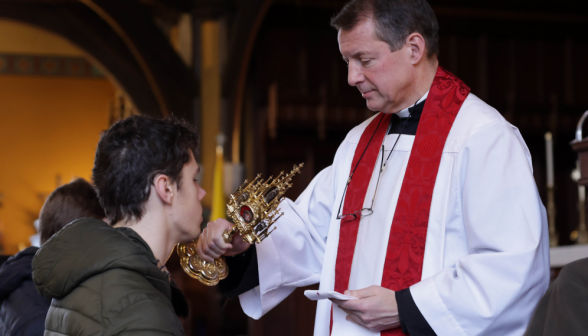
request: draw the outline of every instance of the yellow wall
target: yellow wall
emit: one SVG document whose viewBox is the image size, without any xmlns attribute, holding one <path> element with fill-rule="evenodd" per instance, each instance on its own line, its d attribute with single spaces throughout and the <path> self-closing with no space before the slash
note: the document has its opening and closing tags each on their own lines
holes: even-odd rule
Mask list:
<svg viewBox="0 0 588 336">
<path fill-rule="evenodd" d="M 108 127 L 109 106 L 115 95 L 115 88 L 106 78 L 87 78 L 36 76 L 23 76 L 0 74 L 0 233 L 3 237 L 5 253 L 12 254 L 17 252 L 19 244 L 29 245 L 29 236 L 35 233 L 33 222 L 37 218 L 45 197 L 60 183 L 67 183 L 74 177 L 90 178 L 94 155 L 100 131 Z M 49 56 L 84 57 L 84 52 L 64 38 L 33 26 L 9 20 L 0 20 L 0 53 Z"/>
<path fill-rule="evenodd" d="M 37 217 L 45 197 L 56 187 L 57 175 L 61 176 L 63 183 L 69 182 L 74 176 L 90 179 L 94 155 L 100 131 L 108 127 L 108 106 L 115 93 L 115 87 L 106 79 L 84 79 L 60 77 L 18 76 L 0 75 L 0 193 L 4 195 L 0 201 L 3 205 L 0 209 L 0 230 L 4 237 L 5 253 L 11 254 L 17 252 L 19 243 L 28 243 L 28 239 L 35 231 L 32 223 Z"/>
</svg>

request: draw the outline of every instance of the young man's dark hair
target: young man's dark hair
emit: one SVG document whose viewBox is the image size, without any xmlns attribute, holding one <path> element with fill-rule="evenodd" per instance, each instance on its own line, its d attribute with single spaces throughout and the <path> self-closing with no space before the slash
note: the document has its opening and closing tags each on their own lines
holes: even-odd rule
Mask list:
<svg viewBox="0 0 588 336">
<path fill-rule="evenodd" d="M 202 217 L 202 207 L 200 203 L 205 193 L 196 180 L 200 169 L 194 155 L 198 145 L 198 135 L 192 126 L 172 117 L 161 120 L 140 116 L 134 116 L 116 123 L 103 133 L 98 144 L 93 171 L 93 178 L 100 202 L 104 208 L 110 224 L 88 218 L 75 221 L 60 231 L 41 248 L 33 260 L 33 279 L 38 290 L 44 297 L 52 300 L 45 323 L 46 332 L 62 335 L 183 335 L 183 329 L 177 315 L 186 316 L 187 305 L 181 294 L 171 283 L 165 264 L 176 244 L 198 239 Z"/>
<path fill-rule="evenodd" d="M 88 217 L 99 219 L 105 218 L 105 213 L 99 202 L 96 192 L 90 183 L 83 179 L 79 178 L 72 182 L 59 187 L 49 195 L 40 213 L 40 224 L 41 244 L 45 243 L 46 241 L 67 224 L 77 219 Z"/>
<path fill-rule="evenodd" d="M 164 174 L 172 180 L 181 182 L 181 173 L 183 166 L 190 160 L 190 153 L 195 156 L 199 143 L 199 137 L 194 127 L 179 119 L 171 118 L 161 120 L 145 117 L 134 116 L 118 122 L 104 133 L 98 145 L 93 170 L 93 180 L 99 195 L 100 201 L 106 212 L 109 222 L 113 225 L 119 221 L 131 219 L 140 220 L 144 213 L 144 206 L 149 196 L 150 187 L 156 174 Z M 181 188 L 180 182 L 177 188 Z"/>
<path fill-rule="evenodd" d="M 332 18 L 331 25 L 338 30 L 349 30 L 355 27 L 357 23 L 366 18 L 373 18 L 375 31 L 377 38 L 387 43 L 392 51 L 399 50 L 404 44 L 406 39 L 411 33 L 416 32 L 421 34 L 425 40 L 427 48 L 427 55 L 429 58 L 434 55 L 438 56 L 439 50 L 438 34 L 439 26 L 434 12 L 426 0 L 353 0 L 346 4 L 338 14 Z"/>
<path fill-rule="evenodd" d="M 10 336 L 23 335 L 31 336 L 38 335 L 43 335 L 45 328 L 45 320 L 50 304 L 50 300 L 39 295 L 31 278 L 32 270 L 31 264 L 38 247 L 30 246 L 9 259 L 0 269 L 0 335 Z M 99 203 L 96 192 L 88 182 L 81 178 L 59 187 L 51 193 L 44 203 L 40 213 L 40 223 L 41 243 L 44 243 L 67 224 L 77 219 L 87 217 L 99 219 L 103 219 L 105 214 Z"/>
</svg>

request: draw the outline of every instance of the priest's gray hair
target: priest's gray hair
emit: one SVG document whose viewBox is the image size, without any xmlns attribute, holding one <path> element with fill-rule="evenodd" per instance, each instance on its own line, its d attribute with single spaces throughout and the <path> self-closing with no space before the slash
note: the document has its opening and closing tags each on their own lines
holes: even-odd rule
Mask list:
<svg viewBox="0 0 588 336">
<path fill-rule="evenodd" d="M 353 28 L 361 21 L 371 17 L 374 21 L 374 29 L 377 38 L 387 43 L 390 47 L 391 51 L 396 51 L 402 48 L 407 37 L 414 32 L 420 33 L 425 40 L 428 58 L 439 54 L 439 37 L 438 32 L 439 28 L 436 16 L 433 10 L 426 0 L 352 0 L 345 5 L 338 14 L 331 19 L 331 26 L 338 30 L 349 30 Z"/>
</svg>

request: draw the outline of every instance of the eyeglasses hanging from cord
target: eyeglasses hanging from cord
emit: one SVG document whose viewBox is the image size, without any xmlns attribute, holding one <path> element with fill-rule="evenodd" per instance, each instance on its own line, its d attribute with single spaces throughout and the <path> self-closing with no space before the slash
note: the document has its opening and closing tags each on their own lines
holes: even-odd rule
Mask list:
<svg viewBox="0 0 588 336">
<path fill-rule="evenodd" d="M 358 214 L 365 217 L 373 214 L 373 207 L 381 175 L 387 165 L 393 151 L 400 138 L 408 120 L 410 119 L 411 115 L 410 113 L 408 118 L 404 121 L 398 136 L 395 141 L 390 152 L 385 161 L 384 160 L 385 148 L 383 143 L 381 147 L 381 163 L 375 190 L 370 207 L 361 209 L 349 214 L 344 214 L 338 215 L 341 211 L 342 205 L 345 198 L 347 189 L 358 166 L 374 136 L 377 129 L 378 129 L 383 117 L 380 120 L 359 159 L 352 171 L 346 183 L 340 205 L 337 214 L 337 219 L 355 220 Z M 386 132 L 387 135 L 391 128 L 393 119 L 391 119 Z M 415 107 L 419 100 L 408 110 L 411 111 Z M 385 141 L 385 136 L 383 141 Z"/>
</svg>

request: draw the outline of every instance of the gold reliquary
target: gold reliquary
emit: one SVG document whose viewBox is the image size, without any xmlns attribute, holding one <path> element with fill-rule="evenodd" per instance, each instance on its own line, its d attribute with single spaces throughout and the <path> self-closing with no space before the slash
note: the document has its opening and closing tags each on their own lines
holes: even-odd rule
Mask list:
<svg viewBox="0 0 588 336">
<path fill-rule="evenodd" d="M 223 237 L 226 242 L 230 243 L 234 234 L 238 232 L 242 236 L 244 241 L 250 244 L 260 243 L 274 230 L 273 225 L 282 215 L 278 207 L 282 200 L 285 192 L 292 186 L 291 182 L 294 175 L 300 172 L 304 164 L 294 165 L 292 172 L 285 175 L 282 171 L 276 178 L 270 177 L 264 181 L 259 174 L 252 182 L 245 181 L 230 197 L 227 206 L 227 215 L 235 224 L 231 230 L 223 233 Z M 214 260 L 214 263 L 207 262 L 199 257 L 196 252 L 196 241 L 192 242 L 178 244 L 178 253 L 182 267 L 188 275 L 209 286 L 213 286 L 227 277 L 229 271 L 224 256 Z"/>
</svg>

